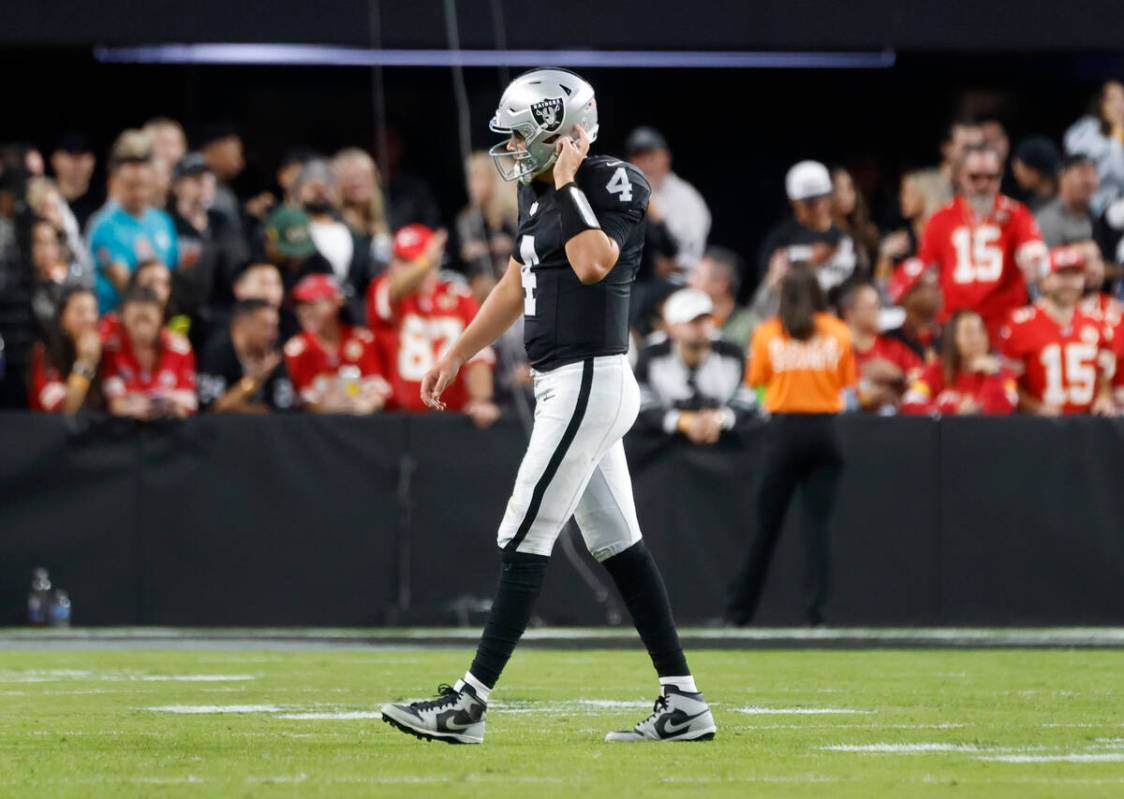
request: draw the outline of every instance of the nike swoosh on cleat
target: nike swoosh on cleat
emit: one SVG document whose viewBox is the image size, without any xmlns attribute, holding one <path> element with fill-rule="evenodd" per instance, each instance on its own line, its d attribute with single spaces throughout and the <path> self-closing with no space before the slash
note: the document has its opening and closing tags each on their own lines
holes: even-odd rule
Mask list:
<svg viewBox="0 0 1124 799">
<path fill-rule="evenodd" d="M 708 709 L 699 713 L 681 718 L 679 723 L 672 722 L 670 719 L 662 719 L 657 723 L 657 727 L 660 734 L 665 737 L 679 733 L 686 729 L 692 721 L 706 714 L 710 710 Z"/>
</svg>

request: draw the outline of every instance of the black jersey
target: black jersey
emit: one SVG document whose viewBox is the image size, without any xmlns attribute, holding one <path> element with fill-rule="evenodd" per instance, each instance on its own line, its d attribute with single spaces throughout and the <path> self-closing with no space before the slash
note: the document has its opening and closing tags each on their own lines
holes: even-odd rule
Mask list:
<svg viewBox="0 0 1124 799">
<path fill-rule="evenodd" d="M 519 224 L 513 256 L 521 264 L 524 293 L 524 339 L 530 365 L 542 372 L 589 357 L 626 353 L 629 347 L 629 303 L 631 287 L 639 267 L 644 243 L 644 221 L 651 188 L 641 171 L 630 164 L 607 156 L 592 156 L 583 161 L 574 180 L 588 199 L 603 232 L 617 243 L 621 255 L 608 275 L 597 284 L 583 285 L 567 260 L 561 228 L 561 220 L 554 184 L 536 181 L 519 189 Z"/>
</svg>

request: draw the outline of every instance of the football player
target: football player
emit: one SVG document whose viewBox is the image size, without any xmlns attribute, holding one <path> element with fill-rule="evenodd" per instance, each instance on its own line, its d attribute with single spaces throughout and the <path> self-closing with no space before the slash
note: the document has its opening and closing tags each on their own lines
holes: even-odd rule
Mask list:
<svg viewBox="0 0 1124 799">
<path fill-rule="evenodd" d="M 442 686 L 436 700 L 383 706 L 383 721 L 419 738 L 465 743 L 482 743 L 488 698 L 530 619 L 556 539 L 571 516 L 575 516 L 588 549 L 615 581 L 659 676 L 662 691 L 651 714 L 628 731 L 609 733 L 609 741 L 703 740 L 714 737 L 715 721 L 686 664 L 660 572 L 641 538 L 622 439 L 639 415 L 639 388 L 627 361 L 629 295 L 643 249 L 645 217 L 650 190 L 644 175 L 631 164 L 606 156 L 586 157 L 599 129 L 593 86 L 568 70 L 537 69 L 518 77 L 505 90 L 490 127 L 507 138 L 490 151 L 505 179 L 519 182 L 519 222 L 514 258 L 470 325 L 423 380 L 421 394 L 428 406 L 443 409 L 442 395 L 464 365 L 523 316 L 525 344 L 533 372 L 536 403 L 531 438 L 497 535 L 503 567 L 495 599 L 471 668 L 454 686 Z"/>
<path fill-rule="evenodd" d="M 1001 333 L 1001 352 L 1009 368 L 1019 376 L 1019 408 L 1024 412 L 1047 416 L 1078 414 L 1116 415 L 1109 382 L 1116 368 L 1111 332 L 1101 314 L 1088 312 L 1080 307 L 1085 281 L 1085 257 L 1074 247 L 1059 247 L 1050 252 L 1047 271 L 1040 283 L 1044 295 L 1037 303 L 1015 311 Z"/>
<path fill-rule="evenodd" d="M 974 310 L 983 318 L 993 341 L 1010 314 L 1028 301 L 1027 277 L 1036 278 L 1047 258 L 1047 249 L 1031 212 L 1021 203 L 999 193 L 1003 167 L 997 153 L 984 145 L 967 147 L 958 165 L 959 195 L 932 216 L 926 226 L 917 257 L 927 266 L 934 265 L 938 268 L 944 300 L 943 321 L 959 310 Z"/>
</svg>

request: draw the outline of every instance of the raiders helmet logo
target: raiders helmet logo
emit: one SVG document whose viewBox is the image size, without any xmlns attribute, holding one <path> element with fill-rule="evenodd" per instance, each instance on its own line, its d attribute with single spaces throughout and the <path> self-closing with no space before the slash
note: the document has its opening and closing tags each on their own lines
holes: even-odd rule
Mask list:
<svg viewBox="0 0 1124 799">
<path fill-rule="evenodd" d="M 562 125 L 564 106 L 563 98 L 547 98 L 531 105 L 531 112 L 533 117 L 544 130 L 552 132 L 558 129 Z"/>
</svg>

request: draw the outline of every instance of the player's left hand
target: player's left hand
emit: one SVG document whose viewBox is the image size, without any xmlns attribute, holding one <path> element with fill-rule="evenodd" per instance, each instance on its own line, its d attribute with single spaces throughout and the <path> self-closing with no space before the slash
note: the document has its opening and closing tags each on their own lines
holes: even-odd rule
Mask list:
<svg viewBox="0 0 1124 799">
<path fill-rule="evenodd" d="M 444 411 L 447 407 L 440 399 L 441 394 L 455 379 L 462 364 L 452 356 L 447 355 L 432 369 L 424 376 L 420 390 L 420 396 L 423 404 L 432 409 Z"/>
<path fill-rule="evenodd" d="M 588 154 L 590 146 L 590 140 L 587 133 L 581 125 L 574 125 L 575 138 L 563 135 L 559 139 L 556 144 L 557 159 L 553 170 L 555 186 L 559 188 L 573 181 L 580 164 Z"/>
<path fill-rule="evenodd" d="M 500 411 L 498 406 L 493 402 L 486 400 L 473 400 L 467 404 L 464 410 L 465 414 L 470 417 L 475 425 L 479 429 L 486 429 L 496 422 L 500 416 Z"/>
</svg>

